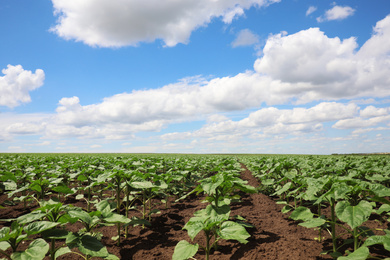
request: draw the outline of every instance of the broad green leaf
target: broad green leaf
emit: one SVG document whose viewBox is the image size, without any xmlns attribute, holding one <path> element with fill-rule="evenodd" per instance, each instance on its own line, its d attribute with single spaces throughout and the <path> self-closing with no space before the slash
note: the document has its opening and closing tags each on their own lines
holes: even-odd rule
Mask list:
<svg viewBox="0 0 390 260">
<path fill-rule="evenodd" d="M 278 196 L 289 190 L 292 185 L 292 182 L 287 182 L 289 183 L 286 183 L 283 187 L 272 194 L 270 195 L 273 196 L 277 195 Z"/>
<path fill-rule="evenodd" d="M 200 245 L 196 244 L 193 245 L 184 240 L 181 240 L 175 247 L 174 252 L 172 258 L 172 260 L 185 260 L 191 258 L 197 253 L 199 246 Z"/>
<path fill-rule="evenodd" d="M 262 180 L 261 184 L 265 186 L 273 185 L 275 183 L 275 179 L 264 179 L 266 180 Z"/>
<path fill-rule="evenodd" d="M 227 220 L 229 219 L 230 213 L 230 209 L 229 205 L 223 205 L 219 207 L 217 207 L 213 205 L 209 205 L 203 210 L 198 211 L 193 215 L 198 216 L 206 216 L 210 217 L 211 221 L 216 222 Z"/>
<path fill-rule="evenodd" d="M 287 213 L 293 209 L 294 208 L 289 205 L 285 205 L 282 209 L 281 211 L 283 214 Z"/>
<path fill-rule="evenodd" d="M 205 221 L 209 218 L 205 217 L 193 217 L 185 224 L 186 225 L 182 228 L 188 231 L 188 234 L 192 240 L 195 238 L 198 233 L 207 227 Z"/>
<path fill-rule="evenodd" d="M 103 215 L 110 213 L 116 208 L 115 203 L 112 203 L 107 200 L 103 200 L 95 205 L 97 210 L 101 212 L 102 212 Z"/>
<path fill-rule="evenodd" d="M 18 223 L 23 224 L 27 224 L 41 219 L 46 215 L 45 213 L 37 212 L 31 212 L 31 213 L 23 215 L 17 218 Z"/>
<path fill-rule="evenodd" d="M 4 186 L 4 190 L 16 190 L 17 188 L 17 184 L 13 181 L 5 181 L 7 182 L 3 182 L 2 185 Z"/>
<path fill-rule="evenodd" d="M 70 248 L 77 248 L 81 251 L 80 252 L 86 255 L 94 257 L 103 257 L 103 258 L 108 256 L 108 252 L 106 247 L 96 238 L 89 235 L 83 235 L 81 236 L 76 234 L 70 233 L 66 239 L 66 243 L 69 247 Z"/>
<path fill-rule="evenodd" d="M 58 225 L 60 224 L 60 223 L 45 221 L 38 221 L 40 222 L 35 222 L 28 224 L 25 228 L 24 226 L 24 231 L 25 231 L 27 235 L 32 235 L 37 234 L 49 229 L 53 228 Z"/>
<path fill-rule="evenodd" d="M 390 212 L 390 205 L 388 204 L 383 204 L 383 206 L 382 204 L 378 210 L 376 210 L 376 213 L 380 215 L 381 214 L 385 212 Z"/>
<path fill-rule="evenodd" d="M 0 250 L 5 251 L 10 247 L 10 244 L 9 243 L 5 241 L 1 241 L 0 244 Z"/>
<path fill-rule="evenodd" d="M 387 235 L 379 236 L 372 236 L 366 239 L 365 243 L 364 241 L 364 246 L 373 246 L 371 245 L 379 244 L 383 245 L 386 250 L 390 251 L 390 234 L 385 234 Z"/>
<path fill-rule="evenodd" d="M 44 240 L 39 238 L 33 241 L 24 252 L 16 252 L 11 255 L 11 259 L 14 260 L 40 260 L 44 258 L 49 249 L 49 244 Z"/>
<path fill-rule="evenodd" d="M 203 180 L 200 184 L 205 193 L 211 195 L 215 193 L 218 186 L 220 186 L 224 181 L 223 175 L 222 174 L 218 174 Z"/>
<path fill-rule="evenodd" d="M 229 240 L 229 239 L 238 241 L 245 244 L 249 241 L 245 240 L 251 236 L 249 234 L 243 226 L 237 223 L 231 221 L 227 221 L 222 224 L 220 229 L 219 232 L 220 237 L 223 239 Z"/>
<path fill-rule="evenodd" d="M 342 221 L 346 223 L 353 229 L 359 226 L 365 222 L 366 221 L 367 221 L 372 212 L 372 205 L 367 201 L 360 201 L 358 205 L 354 206 L 351 206 L 349 202 L 345 201 L 340 201 L 342 202 L 337 203 L 335 209 L 336 214 L 338 218 Z"/>
<path fill-rule="evenodd" d="M 66 229 L 59 229 L 55 228 L 47 230 L 46 230 L 42 232 L 42 236 L 46 239 L 64 239 L 68 236 L 70 231 L 64 230 Z"/>
<path fill-rule="evenodd" d="M 73 193 L 72 189 L 67 186 L 64 184 L 57 186 L 51 189 L 54 191 L 60 193 L 67 194 L 71 194 Z"/>
<path fill-rule="evenodd" d="M 143 182 L 138 181 L 137 182 L 133 182 L 132 181 L 131 186 L 137 189 L 149 189 L 155 187 L 152 182 L 148 181 L 141 181 Z"/>
<path fill-rule="evenodd" d="M 84 222 L 90 225 L 91 223 L 92 225 L 93 218 L 86 212 L 82 210 L 73 210 L 68 212 L 68 213 L 72 218 L 76 218 L 79 219 Z"/>
<path fill-rule="evenodd" d="M 11 230 L 9 227 L 4 227 L 0 229 L 0 241 L 4 239 L 4 240 L 8 240 L 8 237 Z"/>
<path fill-rule="evenodd" d="M 63 247 L 59 249 L 55 252 L 55 258 L 59 258 L 58 257 L 71 252 L 72 251 L 68 248 L 70 247 L 64 246 L 66 247 Z"/>
<path fill-rule="evenodd" d="M 343 256 L 336 258 L 339 260 L 364 260 L 368 258 L 370 254 L 369 255 L 369 250 L 367 247 L 363 246 L 362 246 L 352 253 L 347 256 Z"/>
<path fill-rule="evenodd" d="M 78 200 L 80 200 L 84 198 L 84 195 L 82 194 L 78 194 L 75 199 Z"/>
<path fill-rule="evenodd" d="M 123 215 L 115 213 L 111 213 L 106 217 L 104 219 L 105 222 L 110 223 L 121 223 L 125 224 L 130 222 L 130 219 L 126 217 Z"/>
<path fill-rule="evenodd" d="M 297 208 L 291 213 L 290 218 L 294 220 L 300 220 L 307 221 L 312 219 L 314 214 L 309 210 L 311 209 L 301 206 Z"/>
<path fill-rule="evenodd" d="M 322 225 L 326 222 L 325 219 L 319 218 L 313 218 L 311 219 L 299 224 L 299 225 L 307 228 L 311 228 L 318 227 Z"/>
<path fill-rule="evenodd" d="M 372 184 L 370 184 L 370 191 L 374 193 L 376 196 L 383 197 L 390 196 L 390 188 L 387 187 L 383 185 L 376 183 Z"/>
<path fill-rule="evenodd" d="M 111 254 L 109 253 L 107 257 L 103 258 L 105 259 L 112 260 L 119 260 L 121 259 L 116 256 L 117 255 Z"/>
</svg>

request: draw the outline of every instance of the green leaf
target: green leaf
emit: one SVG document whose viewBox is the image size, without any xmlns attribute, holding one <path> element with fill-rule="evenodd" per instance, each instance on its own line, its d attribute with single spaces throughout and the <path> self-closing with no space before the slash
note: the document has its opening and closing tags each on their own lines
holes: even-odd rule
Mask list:
<svg viewBox="0 0 390 260">
<path fill-rule="evenodd" d="M 2 185 L 4 186 L 4 190 L 16 190 L 17 188 L 17 184 L 13 181 L 5 181 L 7 182 L 3 182 Z"/>
<path fill-rule="evenodd" d="M 115 207 L 115 203 L 116 202 L 112 203 L 107 200 L 103 200 L 95 205 L 97 210 L 101 212 L 104 215 L 110 213 L 114 210 L 115 210 L 116 206 Z"/>
<path fill-rule="evenodd" d="M 86 255 L 94 257 L 103 257 L 103 258 L 108 256 L 108 252 L 106 247 L 96 238 L 89 235 L 83 235 L 81 236 L 77 234 L 71 233 L 70 233 L 66 239 L 66 243 L 69 247 L 70 248 L 77 248 L 81 251 L 80 252 Z"/>
<path fill-rule="evenodd" d="M 375 195 L 379 197 L 383 197 L 390 196 L 390 188 L 387 187 L 383 185 L 378 183 L 373 183 L 375 184 L 370 184 L 370 191 L 374 193 Z"/>
<path fill-rule="evenodd" d="M 60 223 L 45 221 L 41 221 L 37 222 L 34 222 L 27 225 L 24 229 L 27 235 L 32 235 L 40 233 L 46 230 L 51 229 L 60 224 Z"/>
<path fill-rule="evenodd" d="M 58 257 L 71 252 L 72 251 L 68 248 L 70 247 L 65 246 L 67 247 L 63 247 L 59 249 L 55 252 L 55 259 L 59 258 Z"/>
<path fill-rule="evenodd" d="M 285 214 L 287 213 L 293 209 L 294 208 L 289 205 L 287 205 L 283 207 L 281 211 L 284 215 Z"/>
<path fill-rule="evenodd" d="M 62 184 L 57 186 L 51 189 L 53 190 L 53 191 L 64 194 L 71 194 L 73 193 L 72 189 L 65 185 L 66 184 Z"/>
<path fill-rule="evenodd" d="M 212 178 L 208 178 L 204 179 L 201 183 L 201 186 L 205 193 L 211 195 L 215 193 L 218 186 L 219 186 L 223 183 L 224 179 L 222 174 L 218 174 L 211 177 Z"/>
<path fill-rule="evenodd" d="M 42 236 L 46 239 L 64 239 L 68 236 L 70 232 L 64 229 L 50 229 L 42 232 Z"/>
<path fill-rule="evenodd" d="M 379 236 L 372 236 L 366 239 L 365 243 L 364 241 L 364 246 L 373 246 L 371 245 L 379 244 L 383 245 L 386 250 L 390 251 L 390 234 L 385 234 L 387 235 Z"/>
<path fill-rule="evenodd" d="M 84 198 L 84 195 L 82 194 L 78 194 L 75 198 L 76 200 L 80 200 Z"/>
<path fill-rule="evenodd" d="M 73 210 L 68 212 L 68 213 L 72 218 L 76 218 L 79 219 L 84 222 L 88 224 L 88 225 L 92 224 L 93 219 L 87 212 L 80 210 Z"/>
<path fill-rule="evenodd" d="M 109 254 L 108 256 L 103 259 L 114 260 L 120 260 L 117 256 L 113 254 Z"/>
<path fill-rule="evenodd" d="M 1 241 L 0 244 L 0 250 L 5 251 L 10 247 L 10 244 L 9 243 L 5 241 Z"/>
<path fill-rule="evenodd" d="M 369 250 L 367 247 L 363 246 L 362 246 L 352 253 L 347 256 L 343 256 L 336 258 L 339 260 L 364 260 L 368 258 L 369 256 Z"/>
<path fill-rule="evenodd" d="M 376 210 L 376 213 L 380 215 L 381 214 L 385 212 L 390 212 L 390 205 L 388 204 L 383 204 L 383 206 L 382 204 L 378 210 Z"/>
<path fill-rule="evenodd" d="M 220 229 L 219 232 L 220 237 L 223 239 L 229 240 L 229 239 L 238 241 L 245 244 L 249 241 L 245 240 L 251 236 L 249 234 L 243 226 L 237 223 L 231 221 L 227 221 L 222 224 Z"/>
<path fill-rule="evenodd" d="M 275 196 L 275 195 L 279 196 L 285 192 L 289 190 L 292 185 L 292 182 L 289 182 L 285 184 L 282 188 L 275 192 L 276 193 L 271 194 L 271 196 Z"/>
<path fill-rule="evenodd" d="M 44 240 L 39 238 L 33 241 L 24 252 L 16 252 L 11 255 L 11 259 L 14 260 L 40 260 L 44 258 L 49 249 L 49 244 Z"/>
<path fill-rule="evenodd" d="M 111 213 L 106 217 L 104 219 L 105 222 L 110 223 L 121 223 L 126 224 L 130 222 L 130 219 L 126 217 L 123 215 L 115 213 Z"/>
<path fill-rule="evenodd" d="M 345 222 L 353 229 L 359 226 L 365 222 L 366 221 L 367 221 L 372 212 L 372 205 L 367 201 L 360 201 L 358 205 L 354 206 L 351 206 L 349 202 L 345 201 L 340 201 L 342 202 L 337 203 L 335 209 L 336 214 L 339 219 L 344 222 Z"/>
<path fill-rule="evenodd" d="M 155 187 L 152 182 L 148 181 L 141 181 L 143 182 L 138 181 L 137 182 L 133 182 L 132 181 L 131 186 L 137 189 L 147 189 Z"/>
<path fill-rule="evenodd" d="M 322 225 L 326 222 L 325 219 L 319 218 L 314 218 L 312 219 L 311 219 L 299 224 L 299 225 L 307 228 L 311 228 L 318 227 Z"/>
<path fill-rule="evenodd" d="M 182 228 L 188 231 L 188 234 L 192 240 L 195 238 L 198 233 L 207 227 L 206 223 L 204 222 L 209 218 L 205 217 L 193 217 L 185 224 L 186 225 Z"/>
<path fill-rule="evenodd" d="M 18 223 L 23 224 L 27 224 L 38 220 L 43 218 L 46 214 L 45 213 L 37 212 L 31 212 L 31 213 L 23 215 L 17 218 Z"/>
<path fill-rule="evenodd" d="M 294 220 L 299 220 L 308 221 L 312 219 L 314 215 L 310 210 L 311 209 L 301 206 L 297 208 L 291 213 L 290 218 Z"/>
<path fill-rule="evenodd" d="M 176 246 L 173 253 L 172 260 L 184 260 L 188 259 L 192 257 L 197 253 L 199 246 L 198 244 L 193 245 L 184 240 L 181 240 Z"/>
</svg>

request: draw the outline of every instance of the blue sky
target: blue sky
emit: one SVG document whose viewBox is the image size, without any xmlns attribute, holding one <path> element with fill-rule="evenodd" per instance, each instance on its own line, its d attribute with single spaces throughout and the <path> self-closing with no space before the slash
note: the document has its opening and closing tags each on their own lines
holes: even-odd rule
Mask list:
<svg viewBox="0 0 390 260">
<path fill-rule="evenodd" d="M 388 0 L 321 1 L 309 0 L 150 0 L 146 1 L 64 0 L 0 0 L 0 24 L 2 29 L 0 47 L 0 152 L 148 152 L 171 153 L 281 153 L 314 154 L 376 152 L 390 152 L 390 4 Z"/>
</svg>

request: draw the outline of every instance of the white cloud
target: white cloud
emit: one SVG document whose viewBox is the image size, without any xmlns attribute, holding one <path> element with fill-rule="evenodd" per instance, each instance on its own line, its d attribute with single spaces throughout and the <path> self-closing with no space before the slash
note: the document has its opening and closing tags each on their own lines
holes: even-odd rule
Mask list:
<svg viewBox="0 0 390 260">
<path fill-rule="evenodd" d="M 232 43 L 232 47 L 249 46 L 255 45 L 259 43 L 259 36 L 253 33 L 253 32 L 248 29 L 242 29 L 238 34 L 236 38 Z"/>
<path fill-rule="evenodd" d="M 306 14 L 306 16 L 308 16 L 313 13 L 317 10 L 317 7 L 313 6 L 311 6 L 307 9 Z"/>
<path fill-rule="evenodd" d="M 326 11 L 324 15 L 317 18 L 317 21 L 320 22 L 336 20 L 342 20 L 347 18 L 348 17 L 353 15 L 356 10 L 348 6 L 337 6 L 337 5 L 332 8 Z"/>
<path fill-rule="evenodd" d="M 274 107 L 263 108 L 249 114 L 249 116 L 238 121 L 234 121 L 227 118 L 223 121 L 214 122 L 210 121 L 200 129 L 192 132 L 179 132 L 162 135 L 163 140 L 172 140 L 198 138 L 207 138 L 210 140 L 237 140 L 244 136 L 254 136 L 257 140 L 260 133 L 265 136 L 288 135 L 300 135 L 306 133 L 315 133 L 323 130 L 323 123 L 332 122 L 339 120 L 353 118 L 358 114 L 359 108 L 353 104 L 344 104 L 332 102 L 324 102 L 310 108 L 278 109 Z"/>
<path fill-rule="evenodd" d="M 290 35 L 284 36 L 283 34 L 279 34 L 269 37 L 263 50 L 264 56 L 256 61 L 255 66 L 256 71 L 260 73 L 264 73 L 270 76 L 274 79 L 279 79 L 284 82 L 295 83 L 300 82 L 315 85 L 321 85 L 327 83 L 334 83 L 348 78 L 352 76 L 351 71 L 353 67 L 349 62 L 352 57 L 357 46 L 356 39 L 352 38 L 341 40 L 337 37 L 333 38 L 329 38 L 318 28 L 312 28 Z M 339 69 L 343 66 L 343 70 Z"/>
<path fill-rule="evenodd" d="M 388 117 L 389 109 L 371 106 L 361 109 L 353 102 L 345 104 L 339 103 L 342 99 L 363 99 L 367 102 L 374 102 L 375 98 L 388 97 L 390 93 L 390 77 L 388 73 L 390 69 L 390 45 L 390 15 L 376 24 L 373 35 L 359 50 L 355 38 L 344 39 L 330 38 L 317 28 L 312 28 L 289 35 L 282 33 L 270 36 L 265 45 L 262 57 L 258 58 L 254 65 L 254 71 L 247 71 L 236 75 L 208 80 L 201 77 L 186 78 L 160 88 L 123 93 L 104 98 L 100 103 L 84 105 L 78 97 L 63 98 L 59 102 L 55 113 L 51 115 L 20 115 L 0 114 L 0 140 L 4 141 L 18 135 L 40 135 L 46 139 L 62 139 L 67 138 L 125 140 L 134 139 L 135 133 L 150 131 L 158 132 L 173 123 L 200 120 L 207 120 L 206 126 L 193 132 L 164 134 L 162 140 L 184 140 L 194 138 L 200 141 L 204 138 L 225 139 L 231 138 L 235 140 L 242 136 L 261 136 L 316 133 L 320 133 L 327 127 L 326 122 L 334 122 L 333 129 L 365 129 L 382 127 L 390 123 Z M 276 105 L 304 104 L 310 102 L 322 102 L 309 108 L 277 109 Z M 231 112 L 242 111 L 244 119 L 233 122 Z"/>
<path fill-rule="evenodd" d="M 50 29 L 60 36 L 68 40 L 72 39 L 83 42 L 91 46 L 110 47 L 135 46 L 141 42 L 152 42 L 158 39 L 162 39 L 166 46 L 174 46 L 179 43 L 187 43 L 192 32 L 198 28 L 207 25 L 215 17 L 221 17 L 224 23 L 231 23 L 233 19 L 244 14 L 244 10 L 254 6 L 258 7 L 272 4 L 281 0 L 188 0 L 184 1 L 168 0 L 163 1 L 155 0 L 144 1 L 130 0 L 111 1 L 101 0 L 52 0 L 56 15 L 58 16 L 57 25 Z"/>
<path fill-rule="evenodd" d="M 29 92 L 38 88 L 43 85 L 45 75 L 42 69 L 37 69 L 34 74 L 30 71 L 26 70 L 25 71 L 21 65 L 12 66 L 14 65 L 7 65 L 7 68 L 2 70 L 4 76 L 0 76 L 0 106 L 6 106 L 12 108 L 18 106 L 23 103 L 27 103 L 31 101 L 31 96 L 30 98 Z"/>
<path fill-rule="evenodd" d="M 337 37 L 329 38 L 317 28 L 312 28 L 290 35 L 277 34 L 268 39 L 263 51 L 264 55 L 255 62 L 255 70 L 259 73 L 271 77 L 273 82 L 280 81 L 286 83 L 277 90 L 283 95 L 293 96 L 300 103 L 309 102 L 315 100 L 368 97 L 385 97 L 390 95 L 390 78 L 388 72 L 390 68 L 390 61 L 389 57 L 390 47 L 387 43 L 390 39 L 390 15 L 378 22 L 374 29 L 374 34 L 358 51 L 355 37 L 341 40 Z"/>
<path fill-rule="evenodd" d="M 377 108 L 373 106 L 369 106 L 362 110 L 360 112 L 360 116 L 364 118 L 368 118 L 381 116 L 385 116 L 390 114 L 390 108 Z"/>
<path fill-rule="evenodd" d="M 385 97 L 390 95 L 390 78 L 388 74 L 390 63 L 388 53 L 390 47 L 381 47 L 387 43 L 390 32 L 390 15 L 376 25 L 372 37 L 358 50 L 355 38 L 343 39 L 329 38 L 317 28 L 311 28 L 291 35 L 281 34 L 270 36 L 264 48 L 264 55 L 254 63 L 255 71 L 248 71 L 232 76 L 207 80 L 200 77 L 185 78 L 175 83 L 155 89 L 134 91 L 130 93 L 123 93 L 105 98 L 101 103 L 82 105 L 78 97 L 62 98 L 60 102 L 52 121 L 56 123 L 46 127 L 45 134 L 46 138 L 55 137 L 103 138 L 115 140 L 131 138 L 133 134 L 142 131 L 159 131 L 171 123 L 205 119 L 209 116 L 223 112 L 242 111 L 259 107 L 263 104 L 272 105 L 285 104 L 291 102 L 301 104 L 310 102 L 373 97 Z M 327 102 L 322 104 L 329 110 L 324 114 L 319 113 L 325 109 L 317 106 L 309 110 L 296 109 L 284 116 L 300 121 L 290 121 L 284 120 L 281 124 L 305 124 L 310 121 L 323 122 L 318 117 L 328 118 L 326 113 L 342 116 L 339 104 Z M 280 116 L 281 112 L 271 108 L 267 108 L 258 123 L 268 124 L 267 118 L 273 120 L 272 116 Z M 215 116 L 209 118 L 210 122 L 219 123 L 227 121 Z M 357 106 L 350 102 L 348 113 L 357 112 Z M 312 124 L 310 129 L 319 129 L 318 125 Z M 370 111 L 362 111 L 362 117 Z M 343 120 L 340 116 L 333 120 Z M 317 114 L 314 120 L 311 114 Z M 222 126 L 227 129 L 228 124 Z M 341 126 L 342 122 L 335 126 Z"/>
</svg>

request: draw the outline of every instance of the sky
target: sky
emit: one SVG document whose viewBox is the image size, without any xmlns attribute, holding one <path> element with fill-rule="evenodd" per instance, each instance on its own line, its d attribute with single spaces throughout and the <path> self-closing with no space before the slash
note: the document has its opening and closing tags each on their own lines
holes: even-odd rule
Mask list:
<svg viewBox="0 0 390 260">
<path fill-rule="evenodd" d="M 337 1 L 317 0 L 92 0 L 0 0 L 0 152 L 57 153 L 232 153 L 277 154 L 320 154 L 390 152 L 390 0 L 341 0 Z"/>
</svg>

